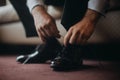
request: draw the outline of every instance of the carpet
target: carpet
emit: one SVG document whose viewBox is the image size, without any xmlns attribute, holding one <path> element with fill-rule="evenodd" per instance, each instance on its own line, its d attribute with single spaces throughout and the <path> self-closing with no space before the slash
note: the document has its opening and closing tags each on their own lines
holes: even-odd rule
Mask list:
<svg viewBox="0 0 120 80">
<path fill-rule="evenodd" d="M 120 63 L 116 61 L 112 62 L 113 61 L 104 61 L 88 60 L 84 60 L 83 65 L 84 63 L 84 67 L 82 69 L 70 71 L 62 72 L 63 71 L 59 72 L 53 71 L 50 67 L 49 63 L 43 64 L 20 64 L 16 62 L 16 59 L 15 61 L 17 55 L 1 55 L 0 58 L 0 80 L 120 80 Z"/>
</svg>

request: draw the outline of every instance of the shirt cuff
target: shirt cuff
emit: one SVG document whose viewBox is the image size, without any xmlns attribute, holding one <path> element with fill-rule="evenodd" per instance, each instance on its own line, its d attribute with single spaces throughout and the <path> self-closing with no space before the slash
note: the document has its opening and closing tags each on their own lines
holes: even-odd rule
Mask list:
<svg viewBox="0 0 120 80">
<path fill-rule="evenodd" d="M 34 7 L 40 5 L 44 5 L 44 4 L 43 0 L 27 0 L 27 5 L 29 9 L 30 13 Z"/>
<path fill-rule="evenodd" d="M 96 11 L 103 15 L 104 15 L 105 11 L 107 8 L 108 4 L 108 0 L 89 0 L 88 4 L 88 8 Z"/>
</svg>

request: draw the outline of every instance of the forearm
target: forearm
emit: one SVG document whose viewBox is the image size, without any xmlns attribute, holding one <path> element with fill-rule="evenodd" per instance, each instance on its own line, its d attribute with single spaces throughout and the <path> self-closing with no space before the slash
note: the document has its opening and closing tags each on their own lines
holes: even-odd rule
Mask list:
<svg viewBox="0 0 120 80">
<path fill-rule="evenodd" d="M 39 16 L 39 18 L 44 17 L 49 15 L 46 10 L 43 3 L 43 0 L 27 0 L 27 4 L 30 11 L 35 21 Z"/>
<path fill-rule="evenodd" d="M 41 16 L 47 14 L 47 13 L 44 7 L 42 6 L 37 6 L 32 9 L 31 13 L 33 16 L 34 18 L 35 16 L 35 15 L 39 14 Z"/>
</svg>

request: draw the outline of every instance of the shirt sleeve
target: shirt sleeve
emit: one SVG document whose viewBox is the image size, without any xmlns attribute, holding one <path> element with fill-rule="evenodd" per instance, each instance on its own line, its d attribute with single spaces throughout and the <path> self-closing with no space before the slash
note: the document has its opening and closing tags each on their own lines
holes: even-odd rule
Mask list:
<svg viewBox="0 0 120 80">
<path fill-rule="evenodd" d="M 104 13 L 107 8 L 109 1 L 110 0 L 89 0 L 88 4 L 88 8 L 96 11 L 102 14 L 103 16 L 104 14 Z"/>
<path fill-rule="evenodd" d="M 34 7 L 40 5 L 44 5 L 44 4 L 43 0 L 27 0 L 27 5 L 29 9 L 30 13 Z"/>
</svg>

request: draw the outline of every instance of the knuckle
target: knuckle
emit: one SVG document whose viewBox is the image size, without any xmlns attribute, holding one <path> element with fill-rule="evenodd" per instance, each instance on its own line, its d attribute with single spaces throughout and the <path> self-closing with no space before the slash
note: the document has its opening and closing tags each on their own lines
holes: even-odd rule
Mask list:
<svg viewBox="0 0 120 80">
<path fill-rule="evenodd" d="M 71 32 L 73 29 L 73 27 L 71 27 L 70 30 Z"/>
<path fill-rule="evenodd" d="M 75 30 L 75 35 L 77 35 L 81 34 L 81 32 L 77 30 L 76 32 Z"/>
<path fill-rule="evenodd" d="M 48 24 L 52 24 L 50 23 L 54 21 L 52 19 L 48 19 L 46 22 Z"/>
<path fill-rule="evenodd" d="M 46 25 L 41 27 L 44 29 L 47 29 L 49 27 Z"/>
<path fill-rule="evenodd" d="M 75 44 L 73 40 L 70 40 L 69 43 L 71 44 Z"/>
<path fill-rule="evenodd" d="M 41 30 L 45 27 L 43 26 L 39 27 L 39 29 Z"/>
</svg>

